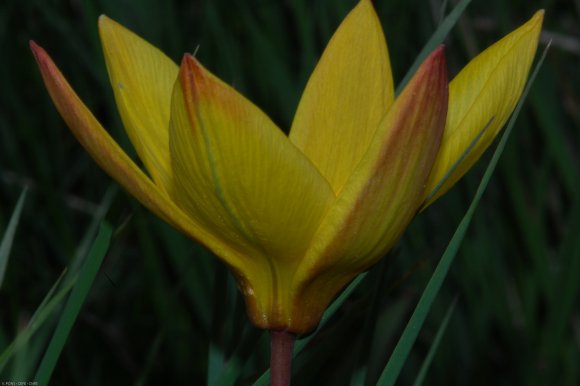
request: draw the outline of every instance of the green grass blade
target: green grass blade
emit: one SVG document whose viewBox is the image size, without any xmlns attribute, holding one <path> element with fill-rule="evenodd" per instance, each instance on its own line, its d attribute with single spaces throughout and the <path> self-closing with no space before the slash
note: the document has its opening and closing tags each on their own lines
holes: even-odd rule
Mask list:
<svg viewBox="0 0 580 386">
<path fill-rule="evenodd" d="M 135 384 L 135 386 L 143 386 L 147 385 L 147 378 L 149 374 L 155 363 L 155 359 L 159 353 L 160 348 L 162 343 L 165 338 L 164 334 L 162 331 L 158 333 L 153 342 L 150 346 L 150 349 L 145 361 L 143 368 L 141 371 L 138 381 Z"/>
<path fill-rule="evenodd" d="M 108 223 L 104 222 L 101 227 L 85 263 L 80 272 L 79 277 L 70 295 L 51 341 L 41 362 L 35 378 L 40 385 L 47 385 L 59 357 L 81 308 L 92 285 L 107 251 L 110 243 L 112 232 L 112 228 Z"/>
<path fill-rule="evenodd" d="M 450 168 L 427 196 L 423 203 L 429 203 L 443 185 L 453 173 L 456 169 L 463 161 L 465 158 L 471 151 L 475 145 L 479 140 L 493 121 L 493 116 L 487 123 L 480 131 L 478 134 L 467 147 L 460 156 Z M 426 209 L 425 205 L 422 209 Z"/>
<path fill-rule="evenodd" d="M 100 225 L 108 212 L 115 197 L 119 189 L 115 184 L 111 183 L 105 193 L 89 225 L 89 226 L 75 252 L 73 260 L 68 270 L 70 275 L 75 275 L 79 272 L 80 268 L 84 262 L 83 257 L 88 256 L 87 252 L 99 229 Z"/>
<path fill-rule="evenodd" d="M 225 361 L 225 353 L 223 348 L 219 345 L 214 342 L 210 342 L 208 349 L 208 366 L 207 385 L 211 386 L 215 385 L 219 375 L 223 373 Z"/>
<path fill-rule="evenodd" d="M 558 284 L 551 301 L 554 305 L 542 327 L 541 338 L 542 357 L 549 363 L 556 363 L 562 360 L 562 348 L 569 337 L 569 332 L 572 328 L 574 318 L 578 310 L 578 301 L 580 297 L 580 255 L 580 240 L 578 236 L 580 232 L 580 192 L 576 197 L 575 204 L 570 216 L 571 220 L 567 230 L 567 234 L 561 244 L 558 254 L 561 258 L 566 268 L 559 277 Z M 580 349 L 580 343 L 575 346 Z"/>
<path fill-rule="evenodd" d="M 444 317 L 438 330 L 431 346 L 414 383 L 414 386 L 419 386 L 423 385 L 426 376 L 429 368 L 436 353 L 446 330 L 456 305 L 457 301 L 457 296 L 451 304 Z"/>
<path fill-rule="evenodd" d="M 425 59 L 436 47 L 442 43 L 451 30 L 455 25 L 462 14 L 471 1 L 472 0 L 461 0 L 455 7 L 447 17 L 442 21 L 429 40 L 425 45 L 407 72 L 405 76 L 398 86 L 396 91 L 397 95 L 401 92 L 414 74 L 420 65 Z"/>
<path fill-rule="evenodd" d="M 210 333 L 211 336 L 208 349 L 207 385 L 211 386 L 215 385 L 218 378 L 223 371 L 226 360 L 226 343 L 224 338 L 225 332 L 225 324 L 227 309 L 229 305 L 227 300 L 227 286 L 228 274 L 222 266 L 216 272 L 214 280 L 214 290 L 213 297 L 214 299 L 212 321 L 212 327 Z"/>
<path fill-rule="evenodd" d="M 496 167 L 500 157 L 531 86 L 547 53 L 547 47 L 534 70 L 507 126 L 482 178 L 471 204 L 459 225 L 426 287 L 416 308 L 378 381 L 377 386 L 389 386 L 394 385 L 431 307 L 435 298 L 438 293 L 463 240 L 474 213 Z"/>
<path fill-rule="evenodd" d="M 241 341 L 231 357 L 227 359 L 227 363 L 223 368 L 223 370 L 219 377 L 214 384 L 218 386 L 233 386 L 239 378 L 244 366 L 248 361 L 253 352 L 255 355 L 256 347 L 265 346 L 256 342 L 269 339 L 269 335 L 264 331 L 253 328 L 247 328 L 242 335 Z"/>
<path fill-rule="evenodd" d="M 12 215 L 10 219 L 6 230 L 0 244 L 0 289 L 2 285 L 9 258 L 12 245 L 18 225 L 27 193 L 27 187 L 22 192 L 18 200 Z"/>
<path fill-rule="evenodd" d="M 376 327 L 381 300 L 388 291 L 387 284 L 389 281 L 385 279 L 389 265 L 384 258 L 371 273 L 371 277 L 368 279 L 372 286 L 370 298 L 369 307 L 364 318 L 360 325 L 361 331 L 359 343 L 353 346 L 350 351 L 353 361 L 353 370 L 351 374 L 350 386 L 363 386 L 366 380 L 371 365 L 370 354 L 370 348 L 376 340 Z"/>
<path fill-rule="evenodd" d="M 438 26 L 442 24 L 444 20 L 447 7 L 448 3 L 448 0 L 443 0 L 443 2 L 440 8 L 440 13 L 437 24 Z"/>
<path fill-rule="evenodd" d="M 79 246 L 75 252 L 73 261 L 67 269 L 65 269 L 44 298 L 32 316 L 27 325 L 17 336 L 13 342 L 5 348 L 0 355 L 0 372 L 3 370 L 13 355 L 25 346 L 36 332 L 40 329 L 52 314 L 61 304 L 77 281 L 79 276 L 79 269 L 82 265 L 79 261 L 83 260 L 87 254 L 92 240 L 94 240 L 98 227 L 111 204 L 112 200 L 118 189 L 113 187 L 106 192 L 92 221 Z"/>
<path fill-rule="evenodd" d="M 72 286 L 72 282 L 69 287 L 62 288 L 55 296 L 54 294 L 61 283 L 66 273 L 66 269 L 63 272 L 51 288 L 31 318 L 28 324 L 23 331 L 20 332 L 12 343 L 6 347 L 0 356 L 0 373 L 3 371 L 8 362 L 12 357 L 15 352 L 17 352 L 26 345 L 29 340 L 55 308 L 60 302 L 64 296 Z"/>
</svg>

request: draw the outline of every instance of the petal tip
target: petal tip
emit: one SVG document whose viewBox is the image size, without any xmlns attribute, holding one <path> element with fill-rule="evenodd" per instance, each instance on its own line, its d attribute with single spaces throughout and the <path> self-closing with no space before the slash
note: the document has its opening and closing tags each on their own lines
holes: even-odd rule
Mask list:
<svg viewBox="0 0 580 386">
<path fill-rule="evenodd" d="M 445 45 L 441 44 L 436 48 L 434 50 L 428 57 L 425 61 L 431 61 L 431 65 L 441 66 L 445 67 L 446 66 Z"/>
<path fill-rule="evenodd" d="M 183 93 L 183 97 L 188 101 L 187 105 L 190 106 L 196 105 L 199 101 L 201 91 L 204 87 L 205 74 L 202 66 L 193 55 L 187 53 L 183 55 L 179 71 L 177 86 L 178 83 Z"/>
<path fill-rule="evenodd" d="M 180 69 L 180 77 L 182 82 L 188 80 L 196 79 L 200 79 L 203 75 L 203 67 L 199 62 L 193 55 L 189 53 L 185 53 L 182 58 Z"/>
<path fill-rule="evenodd" d="M 110 18 L 103 14 L 101 14 L 98 18 L 98 28 L 101 29 L 105 27 L 112 21 Z"/>
<path fill-rule="evenodd" d="M 29 40 L 29 46 L 34 56 L 38 59 L 38 53 L 43 49 L 33 40 Z"/>
<path fill-rule="evenodd" d="M 191 60 L 192 55 L 189 53 L 184 53 L 182 57 L 181 64 L 181 66 L 182 68 L 190 62 Z"/>
<path fill-rule="evenodd" d="M 29 40 L 29 46 L 36 61 L 42 73 L 43 73 L 46 68 L 48 67 L 47 64 L 50 64 L 50 60 L 46 51 L 33 40 Z"/>
<path fill-rule="evenodd" d="M 104 14 L 101 14 L 98 19 L 98 28 L 104 47 L 107 40 L 103 38 L 105 34 L 112 35 L 115 31 L 119 30 L 122 26 L 113 19 Z"/>
<path fill-rule="evenodd" d="M 418 75 L 426 76 L 428 77 L 432 76 L 436 76 L 436 79 L 439 79 L 441 84 L 447 84 L 448 81 L 447 76 L 447 70 L 445 50 L 445 45 L 439 45 L 424 61 L 418 71 Z"/>
<path fill-rule="evenodd" d="M 100 27 L 103 24 L 112 23 L 115 21 L 105 14 L 100 14 L 98 18 L 98 23 Z"/>
<path fill-rule="evenodd" d="M 541 25 L 542 26 L 545 13 L 545 9 L 538 9 L 534 14 L 529 20 L 526 24 L 530 28 L 533 30 L 537 30 L 541 29 Z"/>
</svg>

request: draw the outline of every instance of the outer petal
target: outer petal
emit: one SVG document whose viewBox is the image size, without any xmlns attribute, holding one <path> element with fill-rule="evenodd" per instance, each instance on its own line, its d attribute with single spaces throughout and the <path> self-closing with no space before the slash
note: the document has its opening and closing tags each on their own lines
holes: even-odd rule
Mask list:
<svg viewBox="0 0 580 386">
<path fill-rule="evenodd" d="M 330 183 L 335 192 L 339 192 L 368 147 L 378 125 L 386 113 L 394 98 L 394 91 L 388 52 L 380 22 L 370 0 L 362 0 L 349 14 L 342 23 L 328 44 L 306 87 L 297 111 L 290 134 L 290 140 L 307 155 Z"/>
<path fill-rule="evenodd" d="M 119 111 L 126 130 L 139 156 L 156 184 L 165 191 L 170 184 L 171 176 L 169 153 L 169 121 L 171 94 L 178 72 L 178 66 L 160 51 L 127 29 L 105 16 L 100 16 L 99 21 L 99 30 L 111 83 Z"/>
<path fill-rule="evenodd" d="M 49 93 L 59 112 L 77 139 L 98 164 L 126 190 L 151 211 L 187 235 L 202 242 L 217 254 L 228 257 L 230 261 L 235 261 L 236 251 L 229 248 L 197 225 L 171 201 L 169 197 L 150 180 L 134 163 L 108 134 L 78 97 L 45 51 L 32 41 L 30 45 Z"/>
<path fill-rule="evenodd" d="M 380 124 L 371 145 L 322 223 L 318 233 L 295 277 L 296 287 L 293 327 L 298 329 L 312 326 L 338 291 L 357 274 L 373 264 L 389 250 L 413 217 L 422 202 L 425 183 L 438 150 L 443 130 L 447 107 L 447 74 L 442 46 L 428 57 Z"/>
<path fill-rule="evenodd" d="M 247 257 L 238 273 L 247 301 L 250 315 L 257 325 L 269 328 L 284 327 L 289 309 L 287 295 L 295 268 L 302 258 L 324 214 L 334 199 L 331 188 L 310 162 L 271 121 L 264 113 L 230 87 L 205 70 L 192 56 L 186 55 L 183 60 L 179 77 L 173 96 L 170 135 L 170 145 L 174 178 L 173 197 L 185 211 L 218 237 Z"/>
<path fill-rule="evenodd" d="M 529 21 L 491 46 L 471 61 L 452 81 L 449 88 L 449 110 L 441 149 L 430 177 L 426 194 L 430 194 L 493 117 L 492 122 L 472 149 L 444 183 L 438 191 L 425 206 L 429 205 L 448 190 L 469 170 L 491 143 L 511 114 L 523 91 L 536 50 L 544 12 L 539 10 Z"/>
</svg>

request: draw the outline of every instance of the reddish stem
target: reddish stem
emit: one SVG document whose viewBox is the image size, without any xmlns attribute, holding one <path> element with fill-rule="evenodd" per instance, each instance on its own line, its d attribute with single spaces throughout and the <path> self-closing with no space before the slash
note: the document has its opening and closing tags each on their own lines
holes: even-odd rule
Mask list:
<svg viewBox="0 0 580 386">
<path fill-rule="evenodd" d="M 271 360 L 270 364 L 271 370 L 271 386 L 291 386 L 291 371 L 293 347 L 295 339 L 295 335 L 286 331 L 275 331 L 271 330 Z"/>
</svg>

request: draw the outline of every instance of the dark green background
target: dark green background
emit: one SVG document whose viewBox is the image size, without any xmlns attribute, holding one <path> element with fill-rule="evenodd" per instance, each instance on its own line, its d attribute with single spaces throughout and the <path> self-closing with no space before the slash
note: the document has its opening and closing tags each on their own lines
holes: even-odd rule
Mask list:
<svg viewBox="0 0 580 386">
<path fill-rule="evenodd" d="M 11 342 L 71 260 L 105 193 L 115 185 L 76 143 L 49 100 L 27 45 L 31 38 L 46 49 L 93 112 L 126 149 L 130 149 L 115 108 L 98 40 L 97 19 L 103 12 L 138 33 L 179 62 L 182 53 L 195 51 L 205 66 L 249 97 L 283 128 L 288 128 L 303 88 L 326 42 L 355 1 L 264 0 L 260 1 L 4 0 L 0 1 L 0 230 L 4 229 L 23 186 L 30 189 L 0 295 L 0 353 Z M 452 76 L 478 52 L 525 21 L 539 8 L 547 9 L 540 51 L 549 37 L 556 37 L 457 259 L 402 374 L 400 384 L 411 384 L 451 301 L 457 296 L 458 303 L 426 381 L 428 385 L 580 385 L 580 143 L 580 7 L 577 1 L 528 1 L 474 0 L 446 42 L 449 68 Z M 54 385 L 206 385 L 209 350 L 222 352 L 231 361 L 247 361 L 238 384 L 249 384 L 268 367 L 268 341 L 248 324 L 236 286 L 217 259 L 163 224 L 119 189 L 106 219 L 118 228 L 111 249 L 52 376 Z M 295 385 L 349 385 L 353 373 L 364 367 L 368 372 L 367 385 L 375 382 L 450 237 L 469 204 L 489 155 L 451 192 L 418 217 L 397 247 L 370 274 L 329 324 L 295 362 Z M 436 26 L 442 4 L 439 0 L 375 1 L 387 37 L 396 82 L 401 79 Z M 35 337 L 24 360 L 4 368 L 0 380 L 10 380 L 11 374 L 33 374 L 58 315 L 54 315 Z M 235 352 L 241 340 L 246 345 Z"/>
</svg>

